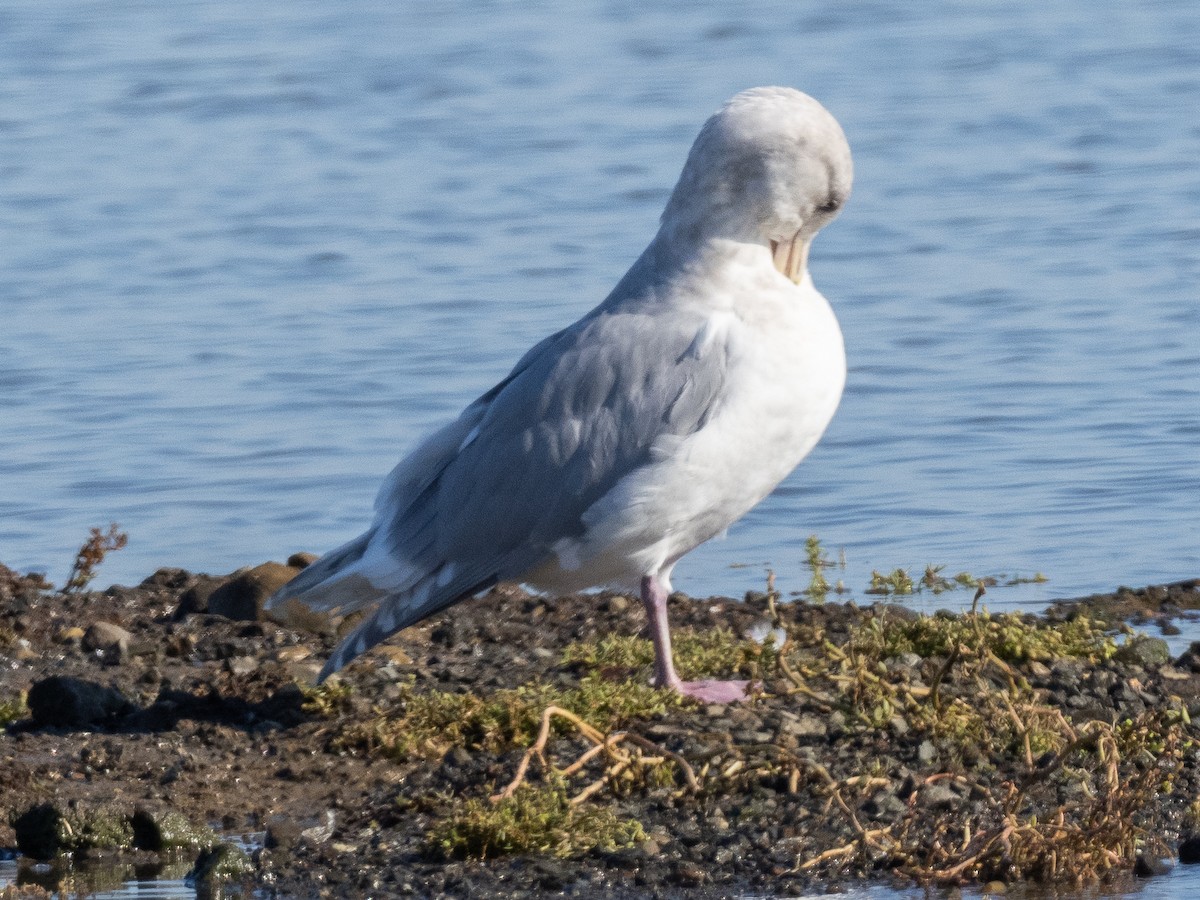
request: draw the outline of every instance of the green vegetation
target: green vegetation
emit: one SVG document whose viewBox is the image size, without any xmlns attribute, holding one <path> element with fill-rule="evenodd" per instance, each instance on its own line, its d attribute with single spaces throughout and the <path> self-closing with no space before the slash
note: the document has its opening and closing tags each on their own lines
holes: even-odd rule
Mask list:
<svg viewBox="0 0 1200 900">
<path fill-rule="evenodd" d="M 441 692 L 420 692 L 409 682 L 395 708 L 366 722 L 349 723 L 333 741 L 336 749 L 359 751 L 399 761 L 422 757 L 439 757 L 455 746 L 470 750 L 500 753 L 528 745 L 536 737 L 544 709 L 554 705 L 588 718 L 597 727 L 605 730 L 660 714 L 681 701 L 674 695 L 635 681 L 616 682 L 589 675 L 572 688 L 559 688 L 546 684 L 527 684 L 515 689 L 498 690 L 487 696 Z"/>
<path fill-rule="evenodd" d="M 815 533 L 806 539 L 806 561 L 811 573 L 810 584 L 803 593 L 816 602 L 824 601 L 830 589 L 830 585 L 824 575 L 824 570 L 831 562 L 826 558 L 818 537 Z"/>
<path fill-rule="evenodd" d="M 1018 663 L 1034 660 L 1043 661 L 1064 658 L 1079 658 L 1094 662 L 1110 659 L 1118 650 L 1116 643 L 1098 624 L 1083 615 L 1060 625 L 1014 614 L 991 615 L 984 611 L 972 614 L 920 616 L 910 621 L 897 618 L 874 617 L 853 632 L 848 645 L 855 651 L 883 660 L 911 652 L 924 658 L 947 655 L 956 652 L 962 655 L 991 653 L 1005 662 Z"/>
<path fill-rule="evenodd" d="M 776 651 L 770 644 L 761 645 L 739 637 L 728 629 L 717 628 L 700 632 L 682 630 L 674 635 L 673 644 L 675 664 L 681 678 L 688 680 L 711 676 L 726 677 L 735 674 L 761 678 L 762 672 L 774 670 Z M 653 646 L 649 640 L 632 636 L 608 635 L 598 640 L 571 643 L 562 653 L 563 664 L 580 664 L 593 671 L 625 669 L 648 677 L 654 658 Z"/>
<path fill-rule="evenodd" d="M 299 685 L 303 698 L 302 708 L 304 712 L 323 718 L 333 718 L 336 714 L 349 711 L 353 689 L 351 685 L 338 679 L 330 679 L 318 685 L 304 683 Z"/>
<path fill-rule="evenodd" d="M 564 782 L 556 780 L 551 783 L 537 786 L 521 785 L 511 796 L 492 801 L 474 798 L 456 802 L 449 813 L 434 825 L 429 837 L 428 850 L 447 857 L 465 857 L 483 859 L 511 853 L 548 853 L 561 857 L 585 853 L 596 849 L 613 850 L 633 845 L 647 839 L 642 826 L 638 821 L 620 818 L 609 808 L 571 803 Z"/>
<path fill-rule="evenodd" d="M 14 698 L 0 699 L 0 732 L 4 731 L 8 724 L 28 716 L 29 712 L 26 703 L 26 696 L 23 691 Z"/>
</svg>

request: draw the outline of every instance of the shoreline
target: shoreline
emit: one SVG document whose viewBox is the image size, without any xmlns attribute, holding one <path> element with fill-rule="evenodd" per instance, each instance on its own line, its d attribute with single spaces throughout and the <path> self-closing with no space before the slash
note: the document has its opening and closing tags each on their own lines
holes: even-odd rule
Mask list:
<svg viewBox="0 0 1200 900">
<path fill-rule="evenodd" d="M 1119 634 L 1120 619 L 1159 625 L 1200 604 L 1200 579 L 1054 604 L 1047 616 L 916 614 L 899 603 L 845 604 L 671 597 L 671 619 L 683 676 L 740 674 L 762 683 L 762 695 L 749 704 L 699 706 L 651 689 L 641 605 L 615 593 L 548 599 L 505 588 L 459 605 L 394 637 L 319 690 L 310 684 L 344 624 L 309 616 L 284 625 L 261 619 L 261 600 L 309 559 L 299 556 L 219 578 L 163 568 L 137 586 L 62 595 L 0 568 L 0 848 L 18 846 L 14 822 L 38 805 L 50 805 L 77 843 L 58 830 L 59 847 L 74 852 L 74 878 L 83 879 L 84 859 L 113 858 L 113 849 L 82 842 L 78 817 L 102 809 L 123 823 L 138 809 L 155 821 L 176 812 L 200 829 L 267 832 L 235 878 L 274 896 L 531 896 L 552 891 L 578 896 L 727 896 L 737 892 L 786 894 L 864 884 L 1110 883 L 1152 871 L 1200 827 L 1200 766 L 1192 749 L 1200 706 L 1200 652 L 1172 657 L 1159 637 Z M 782 649 L 746 639 L 774 628 L 788 635 Z"/>
</svg>

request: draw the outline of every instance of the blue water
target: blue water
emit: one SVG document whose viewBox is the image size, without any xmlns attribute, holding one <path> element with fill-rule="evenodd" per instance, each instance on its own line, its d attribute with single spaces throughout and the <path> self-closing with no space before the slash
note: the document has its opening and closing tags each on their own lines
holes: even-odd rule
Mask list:
<svg viewBox="0 0 1200 900">
<path fill-rule="evenodd" d="M 785 590 L 804 587 L 803 540 L 814 532 L 848 563 L 836 576 L 859 593 L 873 570 L 938 564 L 979 574 L 1044 572 L 1051 581 L 1008 594 L 1020 603 L 1200 575 L 1200 8 L 1193 0 L 1154 2 L 716 3 L 352 2 L 69 2 L 8 0 L 0 17 L 0 562 L 63 579 L 88 526 L 120 522 L 131 543 L 103 565 L 99 583 L 134 583 L 163 564 L 219 573 L 302 549 L 322 551 L 362 530 L 379 480 L 408 447 L 501 377 L 526 347 L 598 303 L 647 241 L 698 125 L 729 95 L 752 84 L 792 84 L 820 98 L 842 122 L 856 154 L 857 190 L 844 215 L 817 240 L 810 265 L 842 321 L 851 365 L 847 396 L 823 443 L 781 488 L 731 532 L 681 563 L 675 585 L 692 593 L 743 593 L 774 567 Z"/>
</svg>

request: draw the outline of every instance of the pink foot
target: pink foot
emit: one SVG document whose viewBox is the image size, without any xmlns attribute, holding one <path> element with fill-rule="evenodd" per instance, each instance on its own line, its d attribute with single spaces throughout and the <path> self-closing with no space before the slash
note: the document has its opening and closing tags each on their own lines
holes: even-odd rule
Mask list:
<svg viewBox="0 0 1200 900">
<path fill-rule="evenodd" d="M 725 681 L 708 679 L 699 681 L 681 682 L 675 688 L 681 695 L 706 703 L 719 703 L 723 704 L 744 701 L 750 697 L 751 681 Z"/>
</svg>

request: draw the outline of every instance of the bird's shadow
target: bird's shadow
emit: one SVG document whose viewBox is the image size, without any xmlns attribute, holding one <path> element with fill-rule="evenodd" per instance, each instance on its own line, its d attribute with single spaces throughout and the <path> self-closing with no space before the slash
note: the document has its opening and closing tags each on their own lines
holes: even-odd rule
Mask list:
<svg viewBox="0 0 1200 900">
<path fill-rule="evenodd" d="M 215 688 L 200 692 L 172 689 L 162 690 L 151 704 L 140 706 L 122 697 L 123 702 L 110 704 L 104 715 L 80 716 L 42 714 L 34 707 L 31 717 L 10 723 L 7 729 L 10 734 L 47 732 L 66 733 L 101 730 L 111 734 L 159 733 L 174 730 L 183 721 L 217 724 L 250 732 L 273 731 L 293 727 L 311 718 L 303 709 L 305 698 L 299 684 L 284 684 L 262 700 L 252 702 L 238 696 L 227 695 Z M 71 679 L 76 685 L 98 692 L 108 692 L 114 690 L 82 679 Z"/>
</svg>

